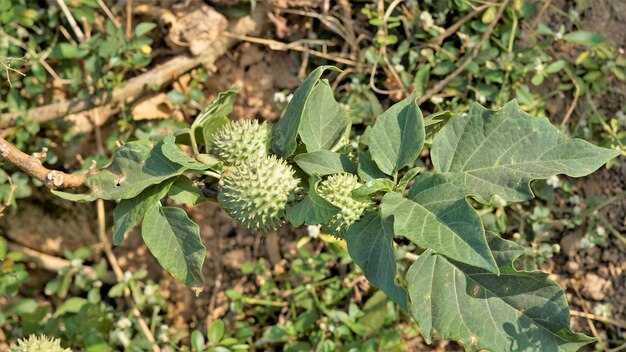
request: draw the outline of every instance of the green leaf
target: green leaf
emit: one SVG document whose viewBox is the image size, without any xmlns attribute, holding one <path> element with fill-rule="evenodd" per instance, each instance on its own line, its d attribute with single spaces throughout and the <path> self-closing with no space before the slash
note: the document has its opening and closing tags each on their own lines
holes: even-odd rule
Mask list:
<svg viewBox="0 0 626 352">
<path fill-rule="evenodd" d="M 318 175 L 312 175 L 309 179 L 309 190 L 307 196 L 301 201 L 295 205 L 287 208 L 286 212 L 287 218 L 292 225 L 296 227 L 303 225 L 314 225 L 322 223 L 328 220 L 339 212 L 341 209 L 321 197 L 317 192 L 317 186 L 321 179 Z"/>
<path fill-rule="evenodd" d="M 299 154 L 294 157 L 294 160 L 301 169 L 310 175 L 316 174 L 322 176 L 340 173 L 349 173 L 356 174 L 357 170 L 356 166 L 346 155 L 333 152 L 326 150 L 320 150 L 310 153 Z"/>
<path fill-rule="evenodd" d="M 596 170 L 608 160 L 618 155 L 618 151 L 597 147 L 583 140 L 577 139 L 569 139 L 545 118 L 534 117 L 521 111 L 516 101 L 511 101 L 500 110 L 489 110 L 477 104 L 473 104 L 467 115 L 454 117 L 433 140 L 431 156 L 435 169 L 443 173 L 451 173 L 447 176 L 458 184 L 467 188 L 466 194 L 477 195 L 482 202 L 488 202 L 493 196 L 498 195 L 507 201 L 521 201 L 533 198 L 529 183 L 532 179 L 545 179 L 557 174 L 565 174 L 572 177 L 584 176 Z"/>
<path fill-rule="evenodd" d="M 402 168 L 411 164 L 416 160 L 423 146 L 425 137 L 424 122 L 421 112 L 417 106 L 415 101 L 417 93 L 413 92 L 409 97 L 394 105 L 378 117 L 368 137 L 369 149 L 373 159 L 381 170 L 387 174 L 392 175 Z"/>
<path fill-rule="evenodd" d="M 206 122 L 215 118 L 227 116 L 231 113 L 236 95 L 239 90 L 238 86 L 227 91 L 218 93 L 217 97 L 213 100 L 201 111 L 192 124 L 191 129 L 192 131 L 199 127 L 203 127 Z"/>
<path fill-rule="evenodd" d="M 388 192 L 392 191 L 395 185 L 393 181 L 387 178 L 382 178 L 380 179 L 376 179 L 368 181 L 363 185 L 352 191 L 352 195 L 359 197 L 360 196 L 364 196 L 373 194 L 380 191 L 384 192 Z"/>
<path fill-rule="evenodd" d="M 585 31 L 573 31 L 562 36 L 563 40 L 574 43 L 586 46 L 592 47 L 604 42 L 605 38 L 601 35 L 596 33 Z"/>
<path fill-rule="evenodd" d="M 225 330 L 224 324 L 222 320 L 214 320 L 210 325 L 208 329 L 207 334 L 209 341 L 214 345 L 220 342 L 224 335 L 224 328 Z"/>
<path fill-rule="evenodd" d="M 487 10 L 483 12 L 483 15 L 481 19 L 482 23 L 487 24 L 493 22 L 496 16 L 497 10 L 498 9 L 496 6 L 492 6 L 487 9 Z"/>
<path fill-rule="evenodd" d="M 92 201 L 96 199 L 114 200 L 119 199 L 128 199 L 136 196 L 149 186 L 160 183 L 174 176 L 181 174 L 187 169 L 181 165 L 171 161 L 162 154 L 162 141 L 151 149 L 146 141 L 134 141 L 119 147 L 114 153 L 111 163 L 94 175 L 87 178 L 85 185 L 90 188 L 90 193 L 84 194 L 77 194 L 55 191 L 54 194 L 65 199 L 76 201 Z"/>
<path fill-rule="evenodd" d="M 298 132 L 307 102 L 315 86 L 319 80 L 322 74 L 326 70 L 341 71 L 333 66 L 320 66 L 308 75 L 308 76 L 302 83 L 295 92 L 283 115 L 271 130 L 270 137 L 270 146 L 272 151 L 280 157 L 286 158 L 292 155 L 296 148 L 296 141 Z"/>
<path fill-rule="evenodd" d="M 453 339 L 463 341 L 466 350 L 475 351 L 483 349 L 493 351 L 576 351 L 582 346 L 595 340 L 572 332 L 569 325 L 569 311 L 563 291 L 556 283 L 548 279 L 546 274 L 539 272 L 519 272 L 513 269 L 512 261 L 523 252 L 523 248 L 509 241 L 505 241 L 493 234 L 489 234 L 489 244 L 501 268 L 500 276 L 450 260 L 436 254 L 431 250 L 424 252 L 411 267 L 407 274 L 408 289 L 411 300 L 411 313 L 428 342 L 434 339 Z"/>
<path fill-rule="evenodd" d="M 135 28 L 135 37 L 139 37 L 149 32 L 156 27 L 156 23 L 146 22 L 140 22 Z"/>
<path fill-rule="evenodd" d="M 53 316 L 55 318 L 63 315 L 69 313 L 73 313 L 75 314 L 79 312 L 84 305 L 88 303 L 87 299 L 80 297 L 70 297 L 63 301 L 63 302 L 57 309 Z"/>
<path fill-rule="evenodd" d="M 415 178 L 418 175 L 422 168 L 420 167 L 415 167 L 410 169 L 404 174 L 402 178 L 398 183 L 396 190 L 401 193 L 402 193 L 407 186 L 409 182 Z"/>
<path fill-rule="evenodd" d="M 368 280 L 375 286 L 383 291 L 391 299 L 400 306 L 403 310 L 408 311 L 408 298 L 406 290 L 397 284 L 395 278 L 397 274 L 397 269 L 394 252 L 392 245 L 393 233 L 393 222 L 391 218 L 383 219 L 379 212 L 366 214 L 363 218 L 349 227 L 346 234 L 346 238 L 349 255 L 361 269 Z"/>
<path fill-rule="evenodd" d="M 192 350 L 196 352 L 200 352 L 204 351 L 204 347 L 205 343 L 204 336 L 198 330 L 194 330 L 191 335 L 190 340 L 192 346 Z"/>
<path fill-rule="evenodd" d="M 225 115 L 221 116 L 217 116 L 210 119 L 205 122 L 202 128 L 202 133 L 205 145 L 207 146 L 211 146 L 215 138 L 214 136 L 216 132 L 226 125 L 230 122 L 229 118 Z"/>
<path fill-rule="evenodd" d="M 375 334 L 384 327 L 386 318 L 391 310 L 388 306 L 388 299 L 385 293 L 381 289 L 372 295 L 365 303 L 362 308 L 363 314 L 362 316 L 358 318 L 357 323 L 361 324 L 367 328 L 367 334 L 371 335 Z"/>
<path fill-rule="evenodd" d="M 170 101 L 175 105 L 180 105 L 184 103 L 186 99 L 184 95 L 179 91 L 174 89 L 173 89 L 167 93 L 167 96 Z"/>
<path fill-rule="evenodd" d="M 411 189 L 412 199 L 407 199 L 395 192 L 387 193 L 382 200 L 381 211 L 383 218 L 394 216 L 394 230 L 396 235 L 404 236 L 417 245 L 431 248 L 437 252 L 453 259 L 497 273 L 498 269 L 494 259 L 487 245 L 480 217 L 469 204 L 460 190 L 452 185 L 444 183 L 437 185 L 426 175 L 420 175 Z M 425 180 L 422 184 L 418 184 L 421 178 Z"/>
<path fill-rule="evenodd" d="M 199 204 L 208 200 L 208 199 L 202 192 L 188 177 L 182 175 L 177 177 L 169 190 L 167 194 L 170 198 L 179 203 L 182 203 L 190 205 L 195 205 Z"/>
<path fill-rule="evenodd" d="M 299 127 L 299 134 L 302 141 L 306 146 L 308 152 L 313 152 L 324 149 L 329 150 L 333 148 L 341 139 L 346 129 L 350 124 L 350 119 L 344 110 L 335 99 L 333 95 L 333 91 L 327 80 L 321 80 L 313 89 L 303 112 L 301 123 Z"/>
<path fill-rule="evenodd" d="M 388 176 L 383 172 L 381 171 L 373 160 L 369 151 L 359 152 L 359 160 L 358 167 L 357 171 L 360 178 L 366 181 L 369 181 L 377 179 L 385 178 Z"/>
<path fill-rule="evenodd" d="M 452 114 L 449 110 L 434 113 L 424 118 L 425 135 L 426 140 L 430 140 L 436 133 L 440 131 L 443 126 L 445 126 L 452 116 Z"/>
<path fill-rule="evenodd" d="M 167 134 L 163 140 L 163 144 L 161 148 L 163 155 L 173 162 L 183 166 L 188 169 L 193 170 L 204 170 L 208 169 L 210 165 L 200 162 L 184 153 L 176 144 L 176 137 L 172 134 Z"/>
<path fill-rule="evenodd" d="M 142 227 L 142 237 L 147 246 L 163 268 L 179 281 L 188 286 L 193 287 L 203 288 L 204 280 L 202 269 L 206 250 L 200 239 L 199 226 L 190 220 L 185 211 L 179 208 L 155 206 L 149 209 L 144 219 Z"/>
<path fill-rule="evenodd" d="M 556 73 L 557 72 L 564 68 L 566 64 L 566 61 L 564 60 L 557 60 L 546 67 L 544 71 L 548 74 Z"/>
<path fill-rule="evenodd" d="M 122 243 L 125 233 L 141 222 L 148 210 L 152 207 L 159 205 L 159 200 L 164 197 L 172 185 L 174 178 L 173 178 L 159 184 L 151 186 L 146 189 L 137 196 L 130 199 L 124 199 L 116 206 L 113 212 L 114 229 L 113 240 L 113 245 L 118 245 Z"/>
</svg>

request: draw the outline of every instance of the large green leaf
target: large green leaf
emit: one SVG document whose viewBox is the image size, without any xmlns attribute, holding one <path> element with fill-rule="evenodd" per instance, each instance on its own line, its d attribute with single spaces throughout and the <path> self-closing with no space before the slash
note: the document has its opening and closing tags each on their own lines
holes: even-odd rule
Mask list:
<svg viewBox="0 0 626 352">
<path fill-rule="evenodd" d="M 191 130 L 194 131 L 198 127 L 202 127 L 211 119 L 227 116 L 231 113 L 236 95 L 240 91 L 238 87 L 226 91 L 218 93 L 217 97 L 208 104 L 198 115 L 191 126 Z"/>
<path fill-rule="evenodd" d="M 332 89 L 327 80 L 321 80 L 314 88 L 305 107 L 299 129 L 299 134 L 302 141 L 306 146 L 308 152 L 312 152 L 324 149 L 329 150 L 335 146 L 342 138 L 346 129 L 350 123 L 350 119 L 345 111 L 334 98 Z"/>
<path fill-rule="evenodd" d="M 212 144 L 215 139 L 216 133 L 222 129 L 225 126 L 231 122 L 227 116 L 217 116 L 205 122 L 202 128 L 202 134 L 205 145 L 209 148 Z"/>
<path fill-rule="evenodd" d="M 411 303 L 411 314 L 418 324 L 427 341 L 434 339 L 457 339 L 463 341 L 466 350 L 473 351 L 483 349 L 500 352 L 515 351 L 574 351 L 595 340 L 584 335 L 574 333 L 570 330 L 568 305 L 563 292 L 556 283 L 548 279 L 546 274 L 539 272 L 517 272 L 511 262 L 525 250 L 512 242 L 503 240 L 493 234 L 488 234 L 489 244 L 501 269 L 500 276 L 443 257 L 430 250 L 425 251 L 410 268 L 406 276 Z"/>
<path fill-rule="evenodd" d="M 341 209 L 321 197 L 317 192 L 317 186 L 321 179 L 316 175 L 312 175 L 309 179 L 309 191 L 306 197 L 301 201 L 295 205 L 287 208 L 286 213 L 289 222 L 294 226 L 299 226 L 303 224 L 308 225 L 314 225 L 322 223 L 328 220 L 339 212 Z"/>
<path fill-rule="evenodd" d="M 361 269 L 368 280 L 375 286 L 383 291 L 390 299 L 399 304 L 403 310 L 408 311 L 408 298 L 406 289 L 399 286 L 396 282 L 397 269 L 394 252 L 392 245 L 393 231 L 393 222 L 391 218 L 383 219 L 379 212 L 366 214 L 362 219 L 350 226 L 347 231 L 346 236 L 347 245 L 350 256 Z"/>
<path fill-rule="evenodd" d="M 200 188 L 195 185 L 188 177 L 182 175 L 177 177 L 169 190 L 167 194 L 171 199 L 177 202 L 192 205 L 196 205 L 209 200 L 204 194 Z"/>
<path fill-rule="evenodd" d="M 369 149 L 373 159 L 381 170 L 387 174 L 392 175 L 402 168 L 411 164 L 415 161 L 422 149 L 425 137 L 424 122 L 422 114 L 416 103 L 416 94 L 414 91 L 410 96 L 403 100 L 392 106 L 377 118 L 368 137 Z"/>
<path fill-rule="evenodd" d="M 325 150 L 319 150 L 311 153 L 298 154 L 294 158 L 294 160 L 301 169 L 310 175 L 316 174 L 322 176 L 339 173 L 350 173 L 355 174 L 357 171 L 357 167 L 346 155 Z"/>
<path fill-rule="evenodd" d="M 360 178 L 366 181 L 372 181 L 372 180 L 385 178 L 388 176 L 383 172 L 381 171 L 373 160 L 369 151 L 364 151 L 359 153 L 359 160 L 358 167 L 357 171 Z"/>
<path fill-rule="evenodd" d="M 431 155 L 433 163 L 438 172 L 456 173 L 447 177 L 467 186 L 467 192 L 477 196 L 487 203 L 495 194 L 508 201 L 520 201 L 532 198 L 529 182 L 534 179 L 544 179 L 557 174 L 566 174 L 573 177 L 584 176 L 596 170 L 608 160 L 618 155 L 618 151 L 597 147 L 583 140 L 577 139 L 569 139 L 546 119 L 534 117 L 521 111 L 516 101 L 511 101 L 501 110 L 489 110 L 477 104 L 473 104 L 467 115 L 454 117 L 433 140 Z"/>
<path fill-rule="evenodd" d="M 118 246 L 123 241 L 125 233 L 141 222 L 149 208 L 159 205 L 159 200 L 164 197 L 174 182 L 174 177 L 159 184 L 148 187 L 137 196 L 130 199 L 124 199 L 117 205 L 113 212 L 114 229 L 113 244 Z"/>
<path fill-rule="evenodd" d="M 146 214 L 142 226 L 142 237 L 147 246 L 163 268 L 171 274 L 174 278 L 188 286 L 202 288 L 204 283 L 204 278 L 202 274 L 202 267 L 204 262 L 206 249 L 201 242 L 198 225 L 191 221 L 183 209 L 177 208 L 156 206 L 150 208 Z"/>
<path fill-rule="evenodd" d="M 160 183 L 169 178 L 183 173 L 187 168 L 168 159 L 162 152 L 163 142 L 157 143 L 152 150 L 146 141 L 134 141 L 126 144 L 116 149 L 111 162 L 107 167 L 99 171 L 94 175 L 87 178 L 85 185 L 90 188 L 90 193 L 84 194 L 73 194 L 62 192 L 55 192 L 55 194 L 63 198 L 74 201 L 92 201 L 96 199 L 114 200 L 119 199 L 128 199 L 136 196 L 149 186 Z"/>
<path fill-rule="evenodd" d="M 452 185 L 429 186 L 425 184 L 422 192 L 415 192 L 414 200 L 408 199 L 397 193 L 393 192 L 387 193 L 383 198 L 381 208 L 383 218 L 394 216 L 394 230 L 396 235 L 405 236 L 415 244 L 430 248 L 441 254 L 459 261 L 497 273 L 498 269 L 495 261 L 487 245 L 480 217 L 468 203 L 464 196 Z M 416 183 L 422 178 L 418 177 Z"/>
<path fill-rule="evenodd" d="M 208 169 L 210 165 L 200 162 L 184 153 L 176 144 L 176 138 L 173 134 L 169 134 L 163 139 L 163 143 L 162 148 L 163 155 L 173 162 L 184 166 L 188 169 L 193 170 L 204 170 Z"/>
<path fill-rule="evenodd" d="M 272 152 L 279 156 L 286 158 L 292 155 L 296 148 L 296 141 L 302 118 L 310 96 L 324 71 L 328 69 L 338 71 L 340 70 L 333 66 L 320 66 L 312 72 L 309 75 L 302 83 L 295 92 L 283 115 L 271 130 L 270 137 L 270 144 Z"/>
</svg>

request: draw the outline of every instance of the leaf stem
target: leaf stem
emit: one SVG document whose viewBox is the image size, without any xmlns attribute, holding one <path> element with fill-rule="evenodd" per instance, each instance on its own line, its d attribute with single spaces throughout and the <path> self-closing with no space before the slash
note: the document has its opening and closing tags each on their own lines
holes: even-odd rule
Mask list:
<svg viewBox="0 0 626 352">
<path fill-rule="evenodd" d="M 221 179 L 222 175 L 218 173 L 213 171 L 208 170 L 204 172 L 204 174 L 210 177 L 216 178 L 217 179 Z"/>
<path fill-rule="evenodd" d="M 197 158 L 199 154 L 199 151 L 197 143 L 195 136 L 195 130 L 193 127 L 190 131 L 190 140 L 192 148 L 192 150 L 194 158 Z"/>
</svg>

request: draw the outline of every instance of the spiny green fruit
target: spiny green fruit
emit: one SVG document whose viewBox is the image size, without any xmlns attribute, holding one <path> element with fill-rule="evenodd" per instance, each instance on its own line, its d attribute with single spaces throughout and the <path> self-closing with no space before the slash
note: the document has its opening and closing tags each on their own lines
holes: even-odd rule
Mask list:
<svg viewBox="0 0 626 352">
<path fill-rule="evenodd" d="M 241 120 L 233 123 L 224 127 L 217 132 L 213 144 L 213 150 L 217 156 L 223 160 L 226 166 L 235 165 L 241 163 L 267 155 L 269 151 L 268 146 L 268 126 L 266 123 L 260 124 L 255 120 Z"/>
<path fill-rule="evenodd" d="M 361 218 L 365 211 L 374 204 L 369 196 L 353 196 L 352 191 L 361 186 L 356 175 L 345 173 L 335 174 L 330 176 L 319 184 L 318 191 L 319 195 L 334 205 L 340 208 L 340 212 L 327 221 L 321 224 L 322 230 L 335 235 L 339 237 L 343 237 L 348 227 Z"/>
<path fill-rule="evenodd" d="M 26 338 L 18 340 L 17 345 L 11 345 L 9 351 L 12 352 L 71 352 L 70 348 L 66 349 L 61 347 L 59 339 L 48 337 L 44 335 L 39 335 L 39 336 L 32 334 L 26 340 Z"/>
<path fill-rule="evenodd" d="M 242 225 L 248 229 L 264 231 L 277 228 L 283 223 L 286 207 L 298 186 L 298 180 L 294 176 L 294 169 L 283 160 L 272 155 L 254 158 L 245 163 L 239 164 L 229 168 L 223 173 L 220 183 L 221 187 L 218 196 L 218 201 L 229 214 Z"/>
</svg>

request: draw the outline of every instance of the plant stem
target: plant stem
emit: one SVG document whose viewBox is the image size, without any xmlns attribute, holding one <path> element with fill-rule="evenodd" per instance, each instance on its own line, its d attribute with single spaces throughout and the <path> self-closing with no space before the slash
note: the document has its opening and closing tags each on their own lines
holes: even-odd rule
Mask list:
<svg viewBox="0 0 626 352">
<path fill-rule="evenodd" d="M 199 154 L 199 151 L 195 135 L 195 130 L 193 127 L 190 131 L 190 139 L 192 150 L 192 151 L 194 158 L 197 158 Z"/>
<path fill-rule="evenodd" d="M 204 171 L 204 174 L 210 177 L 212 177 L 216 179 L 221 179 L 221 174 L 217 173 L 216 172 L 207 170 L 208 171 Z"/>
</svg>

